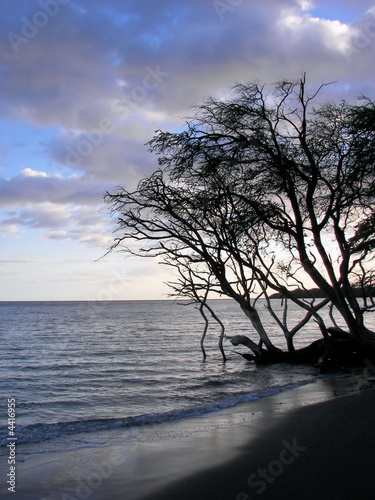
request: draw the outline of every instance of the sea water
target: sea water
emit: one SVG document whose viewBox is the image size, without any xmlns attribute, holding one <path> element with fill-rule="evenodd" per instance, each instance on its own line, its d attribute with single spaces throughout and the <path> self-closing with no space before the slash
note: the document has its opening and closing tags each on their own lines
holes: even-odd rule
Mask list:
<svg viewBox="0 0 375 500">
<path fill-rule="evenodd" d="M 311 366 L 278 365 L 257 367 L 240 356 L 238 352 L 247 352 L 242 346 L 233 347 L 228 340 L 223 342 L 227 358 L 224 364 L 218 345 L 220 326 L 212 319 L 205 343 L 207 358 L 204 362 L 199 342 L 205 324 L 196 308 L 171 301 L 110 301 L 102 302 L 0 302 L 1 364 L 0 368 L 1 396 L 0 442 L 2 447 L 6 447 L 8 434 L 6 400 L 14 398 L 16 409 L 16 431 L 18 452 L 26 445 L 29 453 L 40 453 L 39 443 L 58 444 L 80 442 L 76 437 L 93 433 L 123 429 L 135 432 L 143 427 L 212 413 L 300 386 L 314 383 L 320 376 L 317 369 Z M 234 302 L 226 300 L 211 301 L 212 306 L 225 325 L 227 336 L 245 334 L 257 341 L 257 336 L 245 316 Z M 266 329 L 277 346 L 285 348 L 285 342 L 274 321 L 267 313 L 264 303 L 260 303 L 260 310 Z M 312 321 L 296 339 L 296 347 L 301 347 L 320 337 L 317 324 Z M 290 309 L 290 322 L 298 321 L 298 312 Z M 274 300 L 275 310 L 282 314 L 281 304 Z"/>
</svg>

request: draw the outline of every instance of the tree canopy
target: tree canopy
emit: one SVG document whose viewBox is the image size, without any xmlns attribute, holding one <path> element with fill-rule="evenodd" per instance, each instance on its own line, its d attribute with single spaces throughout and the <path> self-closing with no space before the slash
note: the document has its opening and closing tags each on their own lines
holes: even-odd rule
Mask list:
<svg viewBox="0 0 375 500">
<path fill-rule="evenodd" d="M 120 186 L 114 194 L 107 193 L 105 199 L 117 221 L 117 235 L 111 249 L 120 248 L 138 255 L 157 257 L 176 270 L 176 280 L 170 283 L 173 296 L 186 297 L 200 304 L 203 311 L 209 293 L 227 296 L 235 300 L 250 320 L 259 337 L 259 344 L 247 338 L 246 344 L 259 359 L 271 356 L 278 360 L 280 354 L 269 338 L 257 311 L 256 300 L 265 297 L 269 309 L 286 340 L 289 352 L 294 352 L 293 337 L 311 319 L 317 321 L 324 339 L 329 340 L 335 322 L 334 315 L 339 315 L 346 325 L 348 337 L 362 346 L 374 346 L 375 333 L 367 327 L 366 315 L 375 310 L 374 293 L 375 203 L 375 103 L 365 97 L 353 105 L 344 101 L 314 105 L 324 85 L 309 95 L 304 77 L 297 81 L 281 81 L 269 92 L 258 83 L 237 84 L 227 99 L 210 98 L 196 109 L 196 113 L 182 132 L 157 132 L 149 144 L 150 151 L 158 156 L 159 167 L 154 173 L 140 181 L 137 190 L 130 192 Z M 274 313 L 270 297 L 275 294 L 298 305 L 304 312 L 304 318 L 292 327 Z M 333 325 L 327 325 L 320 313 L 323 307 L 329 307 Z M 306 292 L 310 286 L 320 291 L 311 298 Z"/>
</svg>

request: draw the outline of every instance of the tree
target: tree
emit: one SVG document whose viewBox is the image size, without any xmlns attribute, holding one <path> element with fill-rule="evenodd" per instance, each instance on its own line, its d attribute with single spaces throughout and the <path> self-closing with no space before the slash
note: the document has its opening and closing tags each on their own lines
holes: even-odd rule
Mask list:
<svg viewBox="0 0 375 500">
<path fill-rule="evenodd" d="M 304 76 L 300 81 L 281 81 L 269 94 L 259 83 L 237 84 L 227 100 L 210 98 L 198 108 L 195 117 L 187 123 L 186 130 L 176 133 L 158 131 L 149 144 L 150 150 L 158 156 L 159 169 L 141 181 L 133 193 L 120 188 L 113 194 L 107 193 L 105 200 L 118 218 L 116 228 L 119 233 L 111 248 L 124 248 L 139 255 L 158 257 L 177 270 L 178 281 L 170 284 L 175 295 L 188 297 L 202 305 L 206 303 L 208 290 L 234 299 L 250 320 L 259 337 L 259 345 L 249 339 L 232 338 L 232 343 L 246 343 L 258 361 L 263 362 L 297 359 L 297 354 L 287 356 L 273 345 L 260 319 L 256 305 L 259 297 L 265 297 L 268 308 L 286 338 L 289 354 L 294 352 L 293 337 L 312 318 L 319 325 L 325 344 L 320 343 L 317 355 L 331 343 L 338 330 L 327 326 L 319 313 L 323 307 L 330 306 L 332 320 L 335 326 L 333 311 L 341 317 L 347 326 L 347 333 L 339 332 L 355 347 L 371 351 L 375 343 L 375 333 L 366 325 L 366 314 L 375 309 L 374 297 L 375 147 L 375 103 L 366 98 L 355 104 L 329 102 L 316 108 L 312 104 L 325 85 L 309 96 Z M 305 317 L 290 329 L 286 322 L 288 300 L 296 303 L 305 313 Z M 273 311 L 271 297 L 276 292 L 284 299 L 284 318 L 278 318 Z M 307 298 L 309 285 L 319 288 L 321 299 Z M 134 242 L 140 243 L 133 251 Z M 357 293 L 360 287 L 362 298 Z"/>
</svg>

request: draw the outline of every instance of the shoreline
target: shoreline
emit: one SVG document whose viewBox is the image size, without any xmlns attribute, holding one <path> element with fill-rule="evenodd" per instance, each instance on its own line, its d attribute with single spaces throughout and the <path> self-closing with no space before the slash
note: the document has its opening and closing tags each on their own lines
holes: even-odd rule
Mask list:
<svg viewBox="0 0 375 500">
<path fill-rule="evenodd" d="M 332 499 L 373 498 L 374 479 L 368 484 L 375 468 L 375 459 L 371 457 L 375 444 L 374 419 L 371 414 L 375 408 L 375 391 L 373 387 L 351 395 L 344 395 L 353 384 L 351 378 L 324 380 L 224 410 L 217 413 L 143 428 L 137 435 L 121 430 L 91 435 L 92 447 L 87 440 L 82 448 L 29 455 L 25 451 L 24 462 L 17 463 L 16 493 L 5 493 L 4 499 L 37 500 L 120 499 L 132 500 L 207 499 L 223 500 L 284 499 L 316 499 L 318 495 Z M 364 474 L 366 488 L 353 492 L 344 480 L 354 476 L 350 466 L 354 460 L 352 453 L 355 448 L 355 456 L 362 454 L 355 470 L 356 475 Z M 337 467 L 341 460 L 340 481 L 346 486 L 335 496 Z M 266 470 L 265 477 L 259 476 L 259 469 Z M 357 491 L 369 493 L 368 498 Z M 1 488 L 4 492 L 4 476 Z M 103 443 L 96 447 L 95 442 Z"/>
</svg>

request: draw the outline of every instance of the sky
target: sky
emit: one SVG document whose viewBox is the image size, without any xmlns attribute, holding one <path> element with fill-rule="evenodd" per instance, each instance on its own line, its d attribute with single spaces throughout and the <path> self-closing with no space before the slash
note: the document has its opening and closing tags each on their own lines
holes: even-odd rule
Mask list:
<svg viewBox="0 0 375 500">
<path fill-rule="evenodd" d="M 141 178 L 157 169 L 157 159 L 149 153 L 146 144 L 158 129 L 171 131 L 182 130 L 187 117 L 192 116 L 192 107 L 210 96 L 221 96 L 237 82 L 245 83 L 257 80 L 268 85 L 283 79 L 297 79 L 306 71 L 309 85 L 315 89 L 324 82 L 337 82 L 324 90 L 324 99 L 353 101 L 364 94 L 375 100 L 375 2 L 363 0 L 136 0 L 0 0 L 1 11 L 0 30 L 0 300 L 130 300 L 167 298 L 168 289 L 164 282 L 172 278 L 168 269 L 154 261 L 113 253 L 103 258 L 113 239 L 114 224 L 103 201 L 106 191 L 113 192 L 117 185 L 133 190 Z"/>
</svg>

